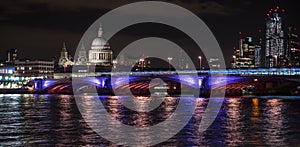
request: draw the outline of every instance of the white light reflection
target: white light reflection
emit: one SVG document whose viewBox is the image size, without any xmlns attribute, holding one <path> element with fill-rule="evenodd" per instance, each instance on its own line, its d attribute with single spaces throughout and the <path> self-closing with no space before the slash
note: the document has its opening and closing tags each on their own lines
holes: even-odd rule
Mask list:
<svg viewBox="0 0 300 147">
<path fill-rule="evenodd" d="M 266 134 L 264 134 L 266 141 L 267 145 L 270 146 L 276 144 L 279 146 L 284 146 L 287 144 L 284 144 L 286 139 L 285 138 L 282 134 L 285 129 L 286 131 L 286 129 L 283 122 L 284 118 L 282 114 L 283 108 L 282 109 L 283 105 L 282 99 L 270 99 L 266 101 L 266 113 L 265 111 L 266 116 L 265 120 L 266 122 L 263 128 L 266 131 L 262 131 Z"/>
<path fill-rule="evenodd" d="M 226 136 L 226 142 L 228 142 L 228 146 L 235 146 L 242 142 L 241 141 L 245 139 L 243 134 L 242 126 L 246 125 L 240 120 L 243 119 L 244 116 L 242 115 L 241 108 L 241 101 L 243 100 L 236 98 L 228 98 L 227 103 L 227 117 L 225 121 L 226 127 L 225 125 L 227 131 L 229 132 L 225 134 Z"/>
</svg>

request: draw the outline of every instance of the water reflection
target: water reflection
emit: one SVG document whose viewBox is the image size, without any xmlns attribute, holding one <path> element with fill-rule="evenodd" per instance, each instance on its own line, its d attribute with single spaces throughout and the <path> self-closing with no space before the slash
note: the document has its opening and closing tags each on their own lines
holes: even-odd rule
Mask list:
<svg viewBox="0 0 300 147">
<path fill-rule="evenodd" d="M 20 108 L 18 105 L 20 103 L 18 97 L 20 97 L 20 95 L 1 95 L 0 98 L 0 122 L 1 120 L 0 127 L 0 141 L 1 145 L 8 145 L 12 144 L 17 145 L 22 145 L 22 141 L 19 139 L 24 133 L 22 129 L 23 125 L 24 127 L 24 122 L 21 120 L 24 120 L 23 116 L 22 116 Z"/>
<path fill-rule="evenodd" d="M 250 116 L 250 121 L 249 126 L 251 123 L 251 127 L 249 127 L 249 137 L 247 137 L 252 139 L 250 140 L 254 140 L 249 144 L 257 146 L 265 144 L 265 140 L 263 140 L 263 135 L 261 129 L 262 129 L 261 122 L 264 118 L 261 116 L 260 111 L 261 107 L 265 107 L 260 105 L 260 99 L 256 98 L 253 98 L 252 100 L 252 104 L 251 109 L 252 107 L 252 112 Z"/>
<path fill-rule="evenodd" d="M 243 127 L 244 125 L 245 127 L 244 121 L 240 121 L 245 117 L 242 111 L 241 110 L 241 101 L 238 99 L 229 99 L 226 101 L 227 107 L 226 113 L 227 117 L 225 120 L 225 124 L 226 131 L 228 131 L 229 132 L 225 134 L 226 142 L 228 142 L 228 145 L 231 146 L 239 144 L 241 144 L 244 139 L 245 141 L 245 137 L 242 133 L 244 132 Z"/>
<path fill-rule="evenodd" d="M 277 144 L 278 146 L 282 146 L 287 145 L 285 141 L 285 136 L 284 136 L 286 128 L 284 124 L 285 119 L 284 118 L 282 115 L 282 114 L 285 110 L 283 103 L 281 99 L 271 99 L 266 101 L 265 114 L 266 119 L 265 120 L 266 125 L 265 126 L 263 129 L 264 134 L 264 138 L 269 141 L 265 143 L 268 145 Z"/>
<path fill-rule="evenodd" d="M 205 98 L 196 98 L 197 104 L 194 115 L 187 125 L 175 136 L 156 146 L 286 146 L 299 144 L 300 130 L 299 123 L 300 125 L 300 100 L 295 100 L 248 98 L 226 98 L 217 118 L 211 126 L 204 132 L 199 132 L 198 128 L 207 105 L 210 100 Z M 0 146 L 4 145 L 23 146 L 54 146 L 79 145 L 87 146 L 89 145 L 114 146 L 116 145 L 101 137 L 90 128 L 82 117 L 78 110 L 73 96 L 65 95 L 0 95 Z M 100 115 L 104 111 L 108 112 L 113 118 L 127 125 L 143 127 L 147 126 L 156 125 L 170 117 L 178 105 L 179 98 L 169 97 L 165 98 L 163 103 L 157 108 L 150 112 L 136 112 L 125 107 L 121 104 L 121 100 L 127 98 L 118 96 L 106 97 L 92 97 L 85 95 L 81 105 L 88 108 L 84 114 L 88 121 L 98 122 L 95 115 Z M 151 142 L 150 134 L 136 134 L 132 133 L 126 134 L 119 133 L 116 137 L 125 138 L 129 135 L 136 135 L 136 139 L 142 142 Z M 99 123 L 100 128 L 109 128 L 111 132 L 120 132 L 120 124 L 112 124 L 109 126 Z M 93 99 L 100 99 L 106 109 L 97 110 L 93 109 L 95 106 Z M 180 100 L 190 102 L 192 98 L 181 98 Z M 158 137 L 160 132 L 157 132 Z M 100 113 L 93 113 L 95 111 Z"/>
</svg>

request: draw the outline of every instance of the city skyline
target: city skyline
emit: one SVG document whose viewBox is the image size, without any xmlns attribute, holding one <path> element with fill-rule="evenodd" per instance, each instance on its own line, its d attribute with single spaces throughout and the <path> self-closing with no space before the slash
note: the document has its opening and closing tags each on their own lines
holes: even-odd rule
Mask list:
<svg viewBox="0 0 300 147">
<path fill-rule="evenodd" d="M 300 50 L 298 9 L 296 4 L 285 0 L 234 0 L 173 0 L 155 1 L 121 0 L 62 0 L 58 1 L 48 0 L 9 0 L 1 3 L 0 8 L 0 98 L 0 146 L 153 146 L 300 146 L 300 118 Z"/>
<path fill-rule="evenodd" d="M 7 57 L 5 51 L 11 48 L 17 48 L 19 53 L 19 58 L 50 60 L 54 57 L 59 57 L 62 42 L 66 42 L 69 53 L 73 55 L 81 36 L 87 28 L 90 25 L 99 17 L 109 10 L 117 7 L 123 4 L 117 2 L 110 4 L 105 1 L 94 6 L 85 5 L 81 6 L 79 1 L 71 6 L 48 2 L 41 3 L 33 1 L 32 2 L 16 3 L 15 8 L 19 9 L 14 14 L 9 11 L 12 7 L 3 9 L 0 19 L 0 25 L 5 26 L 0 28 L 5 29 L 0 37 L 5 42 L 1 44 L 1 61 Z M 174 1 L 167 1 L 182 6 L 190 10 L 199 16 L 210 28 L 216 37 L 223 51 L 227 67 L 229 67 L 232 60 L 233 51 L 233 47 L 237 45 L 240 38 L 239 31 L 244 36 L 252 36 L 256 42 L 258 35 L 258 30 L 264 30 L 266 15 L 269 9 L 278 5 L 285 10 L 285 15 L 282 19 L 285 32 L 287 32 L 287 26 L 293 25 L 297 28 L 300 23 L 296 18 L 296 8 L 291 2 L 277 1 L 260 2 L 256 1 L 246 1 L 240 2 L 226 1 L 222 2 L 210 1 L 192 1 L 188 2 Z M 141 24 L 129 27 L 121 31 L 109 41 L 111 45 L 115 55 L 129 43 L 144 37 L 155 36 L 167 38 L 181 45 L 189 53 L 195 64 L 198 64 L 198 56 L 201 54 L 198 47 L 189 39 L 185 35 L 179 31 L 170 27 L 157 24 Z M 66 22 L 62 21 L 65 17 L 71 20 Z M 53 16 L 57 13 L 62 13 L 62 16 Z M 13 4 L 7 3 L 3 5 L 9 6 Z M 63 10 L 61 9 L 67 6 L 69 9 Z M 21 12 L 26 6 L 27 11 Z M 255 11 L 248 10 L 255 7 Z M 29 21 L 24 21 L 27 17 Z M 256 8 L 257 4 L 261 7 Z M 149 30 L 149 27 L 154 28 Z M 54 29 L 55 31 L 48 31 Z"/>
</svg>

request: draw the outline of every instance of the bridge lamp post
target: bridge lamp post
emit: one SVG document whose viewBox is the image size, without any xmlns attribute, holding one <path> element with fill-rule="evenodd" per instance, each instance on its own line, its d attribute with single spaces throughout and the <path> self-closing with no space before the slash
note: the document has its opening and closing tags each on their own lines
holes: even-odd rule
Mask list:
<svg viewBox="0 0 300 147">
<path fill-rule="evenodd" d="M 233 59 L 233 68 L 236 68 L 236 56 L 234 54 Z"/>
<path fill-rule="evenodd" d="M 87 70 L 88 74 L 90 71 L 90 67 L 91 63 L 89 61 L 87 64 Z"/>
<path fill-rule="evenodd" d="M 275 61 L 275 66 L 277 69 L 278 65 L 278 56 L 276 55 L 274 55 Z"/>
<path fill-rule="evenodd" d="M 199 67 L 201 71 L 202 69 L 202 56 L 198 56 L 199 62 Z"/>
<path fill-rule="evenodd" d="M 169 72 L 171 69 L 171 62 L 172 58 L 170 57 L 168 57 L 169 68 Z"/>
<path fill-rule="evenodd" d="M 144 62 L 145 60 L 144 59 L 140 59 L 141 67 L 142 72 L 144 69 Z"/>
<path fill-rule="evenodd" d="M 117 60 L 113 60 L 113 70 L 115 73 L 116 69 Z"/>
<path fill-rule="evenodd" d="M 67 66 L 68 65 L 64 64 L 63 63 L 64 73 L 66 73 L 66 70 Z"/>
</svg>

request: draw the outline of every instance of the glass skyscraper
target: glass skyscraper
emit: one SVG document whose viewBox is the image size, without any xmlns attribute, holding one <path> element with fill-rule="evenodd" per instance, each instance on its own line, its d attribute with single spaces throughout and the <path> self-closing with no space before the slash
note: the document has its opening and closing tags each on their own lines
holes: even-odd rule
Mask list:
<svg viewBox="0 0 300 147">
<path fill-rule="evenodd" d="M 282 23 L 282 19 L 280 15 L 280 11 L 278 5 L 274 10 L 272 9 L 269 11 L 268 16 L 266 20 L 266 61 L 266 67 L 278 67 L 280 64 L 281 59 L 284 59 L 285 55 L 284 44 L 284 33 Z"/>
<path fill-rule="evenodd" d="M 246 68 L 255 67 L 255 47 L 253 42 L 253 38 L 251 37 L 244 37 L 246 38 L 241 38 L 239 42 L 239 48 L 235 50 L 235 53 L 234 58 L 236 58 L 234 62 L 235 62 L 234 64 L 235 68 Z"/>
<path fill-rule="evenodd" d="M 296 28 L 291 26 L 288 28 L 288 32 L 287 47 L 287 53 L 289 61 L 289 66 L 296 67 L 300 67 L 300 51 L 299 47 L 300 47 L 298 39 L 298 34 L 296 32 Z"/>
</svg>

